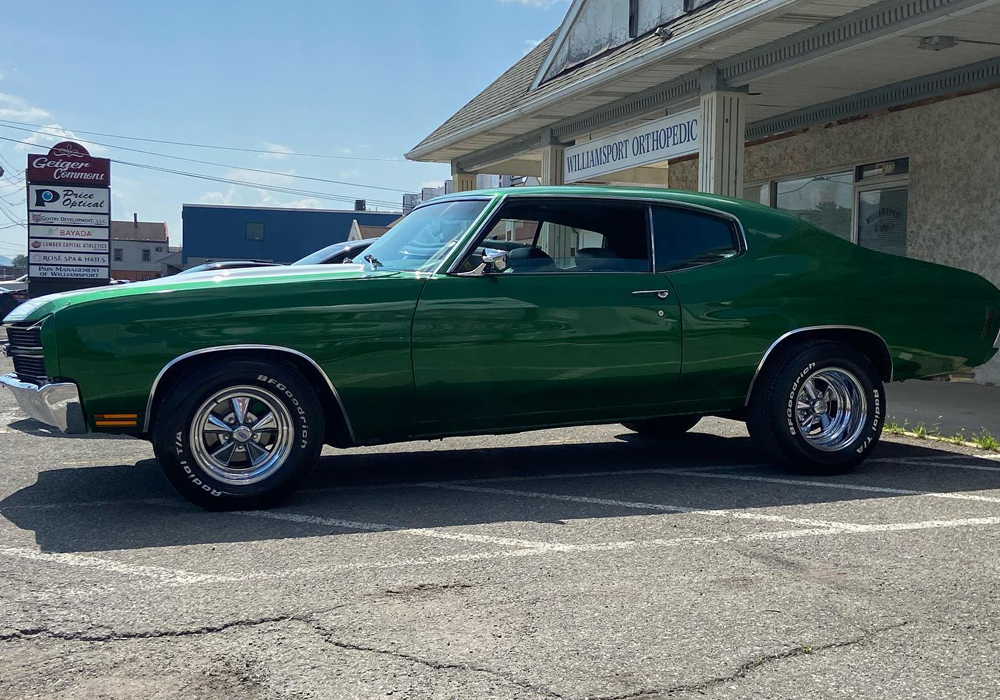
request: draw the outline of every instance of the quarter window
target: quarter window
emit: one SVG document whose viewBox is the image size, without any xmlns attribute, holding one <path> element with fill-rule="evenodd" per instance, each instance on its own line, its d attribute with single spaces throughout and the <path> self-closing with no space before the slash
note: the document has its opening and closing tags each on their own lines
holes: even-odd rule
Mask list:
<svg viewBox="0 0 1000 700">
<path fill-rule="evenodd" d="M 674 207 L 653 207 L 652 216 L 657 272 L 664 272 L 681 270 L 730 258 L 740 252 L 735 226 L 729 221 L 710 214 Z"/>
<path fill-rule="evenodd" d="M 644 204 L 622 203 L 603 200 L 532 200 L 526 199 L 507 203 L 481 245 L 467 260 L 462 269 L 470 270 L 475 268 L 484 248 L 501 248 L 509 251 L 505 274 L 597 272 L 650 272 L 650 261 Z"/>
</svg>

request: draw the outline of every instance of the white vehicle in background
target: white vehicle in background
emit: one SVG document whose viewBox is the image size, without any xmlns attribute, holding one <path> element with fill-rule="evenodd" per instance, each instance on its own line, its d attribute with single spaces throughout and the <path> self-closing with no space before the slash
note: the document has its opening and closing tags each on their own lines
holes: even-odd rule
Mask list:
<svg viewBox="0 0 1000 700">
<path fill-rule="evenodd" d="M 10 291 L 19 291 L 26 290 L 28 286 L 28 275 L 23 275 L 13 280 L 7 280 L 9 281 L 0 280 L 0 286 L 1 286 Z"/>
</svg>

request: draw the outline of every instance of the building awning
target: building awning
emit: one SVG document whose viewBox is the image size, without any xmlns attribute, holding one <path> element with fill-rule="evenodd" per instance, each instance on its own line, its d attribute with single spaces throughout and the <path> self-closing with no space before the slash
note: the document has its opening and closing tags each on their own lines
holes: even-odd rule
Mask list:
<svg viewBox="0 0 1000 700">
<path fill-rule="evenodd" d="M 539 82 L 539 73 L 556 46 L 562 26 L 406 154 L 412 160 L 456 163 L 463 171 L 530 175 L 541 146 L 554 140 L 563 143 L 584 141 L 696 105 L 705 76 L 710 74 L 725 85 L 750 91 L 747 103 L 747 137 L 755 138 L 880 109 L 890 108 L 909 95 L 920 98 L 948 88 L 961 89 L 1000 82 L 1000 47 L 994 38 L 1000 34 L 1000 12 L 994 0 L 840 0 L 835 4 L 813 0 L 718 0 L 666 23 L 663 31 L 648 33 Z M 944 43 L 933 43 L 936 36 L 946 36 Z"/>
</svg>

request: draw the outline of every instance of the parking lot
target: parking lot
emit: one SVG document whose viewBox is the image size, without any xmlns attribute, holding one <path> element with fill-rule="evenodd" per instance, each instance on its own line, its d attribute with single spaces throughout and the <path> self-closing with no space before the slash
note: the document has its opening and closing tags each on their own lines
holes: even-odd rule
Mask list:
<svg viewBox="0 0 1000 700">
<path fill-rule="evenodd" d="M 763 464 L 740 423 L 706 418 L 684 440 L 642 441 L 618 425 L 337 451 L 330 448 L 304 490 L 278 510 L 219 514 L 199 511 L 171 492 L 144 442 L 125 439 L 59 437 L 20 415 L 8 392 L 0 402 L 0 698 L 379 698 L 988 698 L 1000 693 L 1000 583 L 1000 460 L 943 443 L 891 438 L 854 474 L 830 478 L 796 476 Z"/>
</svg>

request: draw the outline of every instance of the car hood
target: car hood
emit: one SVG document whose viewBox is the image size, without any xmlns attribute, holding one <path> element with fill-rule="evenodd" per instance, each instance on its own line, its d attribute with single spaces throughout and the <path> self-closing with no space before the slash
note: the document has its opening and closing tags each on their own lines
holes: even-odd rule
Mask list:
<svg viewBox="0 0 1000 700">
<path fill-rule="evenodd" d="M 367 277 L 387 277 L 403 274 L 395 271 L 372 271 L 361 265 L 341 264 L 337 265 L 310 265 L 246 268 L 203 272 L 129 284 L 92 288 L 43 296 L 24 302 L 4 319 L 5 323 L 39 320 L 67 306 L 103 300 L 141 295 L 178 293 L 186 290 L 216 288 L 222 293 L 228 288 L 250 285 L 273 285 L 330 279 L 347 279 Z"/>
</svg>

